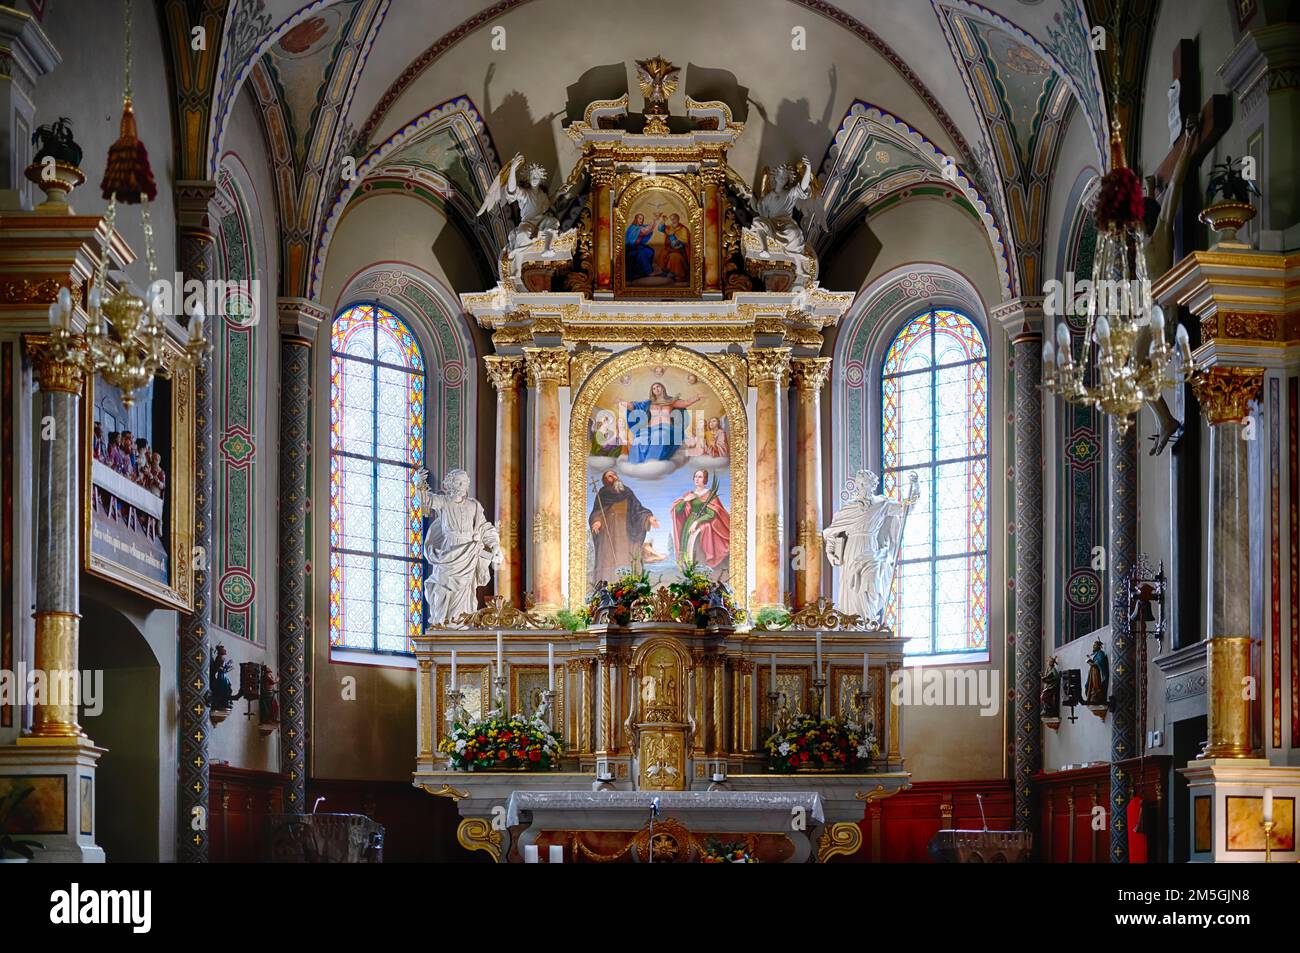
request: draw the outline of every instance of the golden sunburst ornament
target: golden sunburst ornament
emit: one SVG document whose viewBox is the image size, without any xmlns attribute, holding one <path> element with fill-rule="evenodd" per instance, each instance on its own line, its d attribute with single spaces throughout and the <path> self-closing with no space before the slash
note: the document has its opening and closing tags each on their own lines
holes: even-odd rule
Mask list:
<svg viewBox="0 0 1300 953">
<path fill-rule="evenodd" d="M 668 114 L 667 103 L 669 98 L 677 89 L 680 69 L 661 56 L 656 56 L 636 62 L 639 86 L 645 100 L 644 114 L 647 120 L 645 131 L 650 134 L 666 134 L 668 130 L 666 118 Z"/>
</svg>

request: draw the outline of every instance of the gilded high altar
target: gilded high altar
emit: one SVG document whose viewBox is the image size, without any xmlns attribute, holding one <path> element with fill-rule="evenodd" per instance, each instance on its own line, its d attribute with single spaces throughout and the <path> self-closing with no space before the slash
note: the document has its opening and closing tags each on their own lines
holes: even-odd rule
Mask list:
<svg viewBox="0 0 1300 953">
<path fill-rule="evenodd" d="M 718 783 L 733 791 L 818 792 L 827 814 L 818 845 L 820 859 L 858 849 L 864 806 L 905 787 L 899 707 L 887 703 L 888 677 L 902 664 L 902 645 L 889 631 L 855 627 L 824 601 L 830 585 L 820 533 L 824 524 L 820 400 L 832 362 L 821 355 L 824 330 L 838 323 L 854 296 L 820 288 L 815 254 L 783 209 L 817 190 L 809 164 L 764 173 L 756 197 L 728 162 L 728 151 L 744 132 L 725 103 L 684 99 L 686 116 L 669 114 L 678 69 L 658 56 L 637 64 L 646 106 L 642 117 L 628 114 L 628 98 L 594 102 L 566 132 L 580 154 L 550 210 L 513 229 L 494 289 L 462 296 L 463 307 L 492 337 L 485 372 L 497 393 L 496 518 L 503 554 L 494 602 L 459 628 L 431 630 L 416 641 L 419 664 L 417 786 L 459 803 L 461 844 L 506 859 L 510 835 L 489 822 L 512 790 L 589 790 L 592 784 L 622 790 L 703 791 Z M 599 399 L 606 388 L 648 369 L 708 390 L 728 424 L 729 531 L 724 565 L 745 619 L 739 625 L 701 628 L 676 623 L 665 605 L 651 606 L 626 628 L 597 625 L 571 633 L 556 626 L 555 612 L 583 607 L 593 587 L 592 453 Z M 492 704 L 490 667 L 501 631 L 509 670 L 505 708 L 531 714 L 546 688 L 548 643 L 559 665 L 549 716 L 566 745 L 560 770 L 522 775 L 451 771 L 436 747 L 447 726 L 450 653 L 455 648 L 469 716 L 487 713 Z M 871 720 L 882 753 L 867 774 L 776 775 L 767 771 L 764 745 L 775 721 L 819 706 L 825 714 Z M 536 213 L 538 184 L 524 185 L 519 157 L 502 172 L 483 209 L 525 199 Z M 788 606 L 796 612 L 793 625 L 771 631 L 751 626 L 761 610 Z M 824 686 L 814 670 L 819 637 L 828 667 Z M 653 259 L 635 240 L 659 232 Z M 872 684 L 863 687 L 864 656 Z"/>
</svg>

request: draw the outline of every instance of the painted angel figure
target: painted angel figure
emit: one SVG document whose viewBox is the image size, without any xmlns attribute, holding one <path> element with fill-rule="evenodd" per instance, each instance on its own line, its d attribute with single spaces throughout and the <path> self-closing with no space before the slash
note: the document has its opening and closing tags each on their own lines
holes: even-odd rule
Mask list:
<svg viewBox="0 0 1300 953">
<path fill-rule="evenodd" d="M 766 187 L 755 203 L 756 214 L 751 227 L 762 243 L 761 257 L 769 257 L 772 244 L 792 255 L 804 254 L 804 234 L 793 216 L 797 202 L 811 197 L 812 173 L 811 163 L 806 156 L 801 159 L 802 177 L 797 179 L 798 169 L 788 164 L 783 164 L 770 171 Z"/>
<path fill-rule="evenodd" d="M 524 161 L 524 156 L 517 154 L 506 169 L 494 181 L 477 214 L 481 215 L 489 209 L 504 203 L 513 203 L 519 206 L 520 222 L 508 234 L 508 249 L 512 251 L 541 237 L 554 238 L 560 227 L 559 219 L 552 213 L 552 201 L 546 189 L 548 174 L 545 168 L 535 163 L 528 167 L 527 185 L 519 183 L 518 172 Z"/>
<path fill-rule="evenodd" d="M 433 493 L 429 488 L 427 471 L 421 468 L 416 475 L 422 512 L 432 518 L 424 540 L 424 555 L 432 568 L 425 584 L 425 595 L 429 610 L 429 625 L 453 624 L 461 615 L 476 611 L 475 589 L 490 582 L 492 570 L 503 562 L 497 527 L 487 521 L 481 503 L 469 496 L 470 480 L 468 473 L 462 469 L 449 470 L 442 480 L 442 493 Z"/>
<path fill-rule="evenodd" d="M 877 475 L 865 469 L 855 476 L 848 501 L 835 515 L 823 532 L 827 557 L 831 564 L 841 569 L 838 609 L 842 612 L 860 615 L 869 625 L 879 626 L 882 622 L 901 545 L 905 521 L 911 508 L 919 498 L 918 479 L 916 473 L 909 473 L 909 493 L 905 500 L 892 499 L 872 493 L 877 483 Z"/>
</svg>

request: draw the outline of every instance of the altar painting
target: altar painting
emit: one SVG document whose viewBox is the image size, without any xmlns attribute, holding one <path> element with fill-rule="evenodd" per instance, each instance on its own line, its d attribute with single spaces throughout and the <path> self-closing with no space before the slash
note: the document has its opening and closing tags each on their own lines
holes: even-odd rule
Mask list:
<svg viewBox="0 0 1300 953">
<path fill-rule="evenodd" d="M 733 578 L 733 541 L 743 546 L 744 522 L 733 510 L 733 465 L 738 426 L 743 454 L 743 423 L 733 419 L 739 406 L 693 370 L 664 362 L 631 367 L 595 383 L 584 425 L 585 499 L 581 529 L 585 545 L 586 591 L 628 573 L 646 572 L 653 586 L 675 582 L 687 565 L 738 588 Z"/>
<path fill-rule="evenodd" d="M 633 181 L 621 198 L 615 214 L 615 292 L 636 296 L 676 296 L 697 294 L 701 288 L 703 260 L 703 216 L 689 189 L 673 179 L 664 176 Z"/>
</svg>

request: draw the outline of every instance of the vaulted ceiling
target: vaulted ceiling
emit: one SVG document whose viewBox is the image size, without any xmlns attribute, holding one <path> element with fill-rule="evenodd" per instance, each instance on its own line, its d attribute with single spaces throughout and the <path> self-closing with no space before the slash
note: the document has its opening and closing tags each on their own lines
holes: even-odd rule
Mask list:
<svg viewBox="0 0 1300 953">
<path fill-rule="evenodd" d="M 502 223 L 472 216 L 502 158 L 519 152 L 564 176 L 577 158 L 561 128 L 588 100 L 628 94 L 633 113 L 641 107 L 632 61 L 659 52 L 684 68 L 673 111 L 682 113 L 681 97 L 726 100 L 747 130 L 732 154 L 733 166 L 751 182 L 763 166 L 807 155 L 829 185 L 806 223 L 822 248 L 834 243 L 836 234 L 906 188 L 955 202 L 984 226 L 1003 273 L 1003 294 L 1010 296 L 1039 283 L 1048 173 L 1067 122 L 1082 116 L 1100 160 L 1107 124 L 1097 60 L 1089 46 L 1084 0 L 837 0 L 513 0 L 174 0 L 222 17 L 222 44 L 213 74 L 207 137 L 191 161 L 214 176 L 234 101 L 248 86 L 262 112 L 275 172 L 282 222 L 283 295 L 311 295 L 331 233 L 348 201 L 364 190 L 410 183 L 450 210 L 491 261 L 500 243 Z"/>
</svg>

